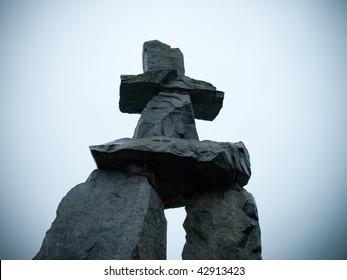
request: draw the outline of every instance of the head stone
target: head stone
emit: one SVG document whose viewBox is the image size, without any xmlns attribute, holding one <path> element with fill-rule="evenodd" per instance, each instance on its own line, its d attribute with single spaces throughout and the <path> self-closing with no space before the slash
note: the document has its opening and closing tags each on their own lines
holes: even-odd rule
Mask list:
<svg viewBox="0 0 347 280">
<path fill-rule="evenodd" d="M 185 72 L 184 65 L 183 53 L 177 48 L 172 48 L 168 45 L 161 42 L 157 40 L 151 40 L 153 41 L 148 41 L 144 43 L 143 48 L 142 58 L 143 66 L 143 71 L 145 72 L 153 70 L 158 70 L 175 69 L 178 76 L 184 76 Z"/>
</svg>

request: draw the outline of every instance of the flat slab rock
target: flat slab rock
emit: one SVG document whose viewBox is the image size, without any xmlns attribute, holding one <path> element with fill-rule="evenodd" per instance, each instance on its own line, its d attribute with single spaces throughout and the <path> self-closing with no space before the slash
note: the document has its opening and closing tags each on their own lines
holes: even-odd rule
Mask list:
<svg viewBox="0 0 347 280">
<path fill-rule="evenodd" d="M 186 76 L 177 76 L 177 71 L 174 69 L 167 69 L 165 70 L 156 70 L 148 71 L 142 74 L 136 75 L 121 75 L 120 95 L 119 106 L 121 112 L 126 113 L 141 113 L 151 99 L 160 92 L 185 92 L 190 94 L 192 104 L 195 118 L 199 119 L 212 121 L 218 114 L 223 105 L 224 92 L 216 90 L 216 88 L 211 84 L 203 81 L 192 79 Z"/>
<path fill-rule="evenodd" d="M 164 204 L 165 208 L 171 208 L 185 206 L 195 193 L 203 190 L 216 189 L 222 189 L 228 187 L 236 181 L 241 187 L 246 185 L 251 175 L 250 162 L 248 151 L 242 142 L 234 143 L 191 140 L 159 136 L 155 137 L 137 139 L 125 138 L 104 144 L 90 147 L 91 152 L 99 169 L 104 169 L 117 170 L 132 174 L 146 176 L 150 184 L 156 189 Z"/>
</svg>

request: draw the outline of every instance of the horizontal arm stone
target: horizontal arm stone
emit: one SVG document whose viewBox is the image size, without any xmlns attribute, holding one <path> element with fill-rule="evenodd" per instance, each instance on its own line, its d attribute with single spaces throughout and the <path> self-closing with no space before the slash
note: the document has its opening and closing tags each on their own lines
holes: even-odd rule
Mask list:
<svg viewBox="0 0 347 280">
<path fill-rule="evenodd" d="M 186 92 L 190 94 L 195 118 L 205 120 L 213 120 L 218 114 L 223 105 L 224 92 L 215 90 L 217 89 L 212 84 L 202 81 L 190 78 L 186 76 L 177 77 L 177 72 L 173 69 L 168 69 L 164 70 L 158 70 L 148 71 L 142 74 L 136 75 L 121 75 L 120 95 L 119 106 L 121 112 L 126 113 L 136 113 L 140 114 L 152 97 L 160 92 L 167 91 L 182 92 Z"/>
</svg>

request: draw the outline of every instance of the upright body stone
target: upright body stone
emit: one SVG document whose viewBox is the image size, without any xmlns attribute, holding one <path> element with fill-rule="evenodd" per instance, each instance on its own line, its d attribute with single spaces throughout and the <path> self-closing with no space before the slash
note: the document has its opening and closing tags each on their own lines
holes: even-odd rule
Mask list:
<svg viewBox="0 0 347 280">
<path fill-rule="evenodd" d="M 163 136 L 186 139 L 193 139 L 198 140 L 198 136 L 196 128 L 193 110 L 189 94 L 185 93 L 165 92 L 160 92 L 158 95 L 154 96 L 150 102 L 147 105 L 141 115 L 134 133 L 134 138 L 142 138 L 156 136 Z"/>
<path fill-rule="evenodd" d="M 219 191 L 204 192 L 195 196 L 186 207 L 187 216 L 184 225 L 186 232 L 186 243 L 183 250 L 182 257 L 184 259 L 199 260 L 203 259 L 220 260 L 256 260 L 261 259 L 261 249 L 260 230 L 257 209 L 253 196 L 245 190 L 234 186 L 223 192 Z"/>
<path fill-rule="evenodd" d="M 95 170 L 90 176 L 86 182 L 78 185 L 69 191 L 60 204 L 57 211 L 57 216 L 51 227 L 47 232 L 40 250 L 34 259 L 121 259 L 127 260 L 132 259 L 166 259 L 166 222 L 162 200 L 148 183 L 146 177 L 126 175 L 120 172 L 112 171 Z"/>
</svg>

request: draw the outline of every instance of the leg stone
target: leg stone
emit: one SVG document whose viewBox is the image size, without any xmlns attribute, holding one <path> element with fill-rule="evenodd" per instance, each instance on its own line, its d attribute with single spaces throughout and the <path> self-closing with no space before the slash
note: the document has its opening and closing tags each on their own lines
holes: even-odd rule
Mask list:
<svg viewBox="0 0 347 280">
<path fill-rule="evenodd" d="M 138 176 L 131 176 L 116 171 L 94 170 L 86 182 L 78 185 L 72 189 L 68 193 L 62 200 L 57 210 L 57 216 L 51 227 L 47 232 L 40 250 L 34 259 L 155 259 L 166 259 L 166 230 L 167 226 L 162 202 L 158 195 L 148 183 L 146 177 Z"/>
<path fill-rule="evenodd" d="M 229 260 L 261 259 L 261 249 L 260 230 L 256 205 L 253 196 L 244 189 L 233 187 L 224 192 L 216 191 L 207 192 L 202 194 L 196 195 L 191 202 L 186 208 L 187 216 L 184 225 L 186 232 L 186 243 L 183 250 L 182 258 L 197 260 L 202 259 Z"/>
</svg>

